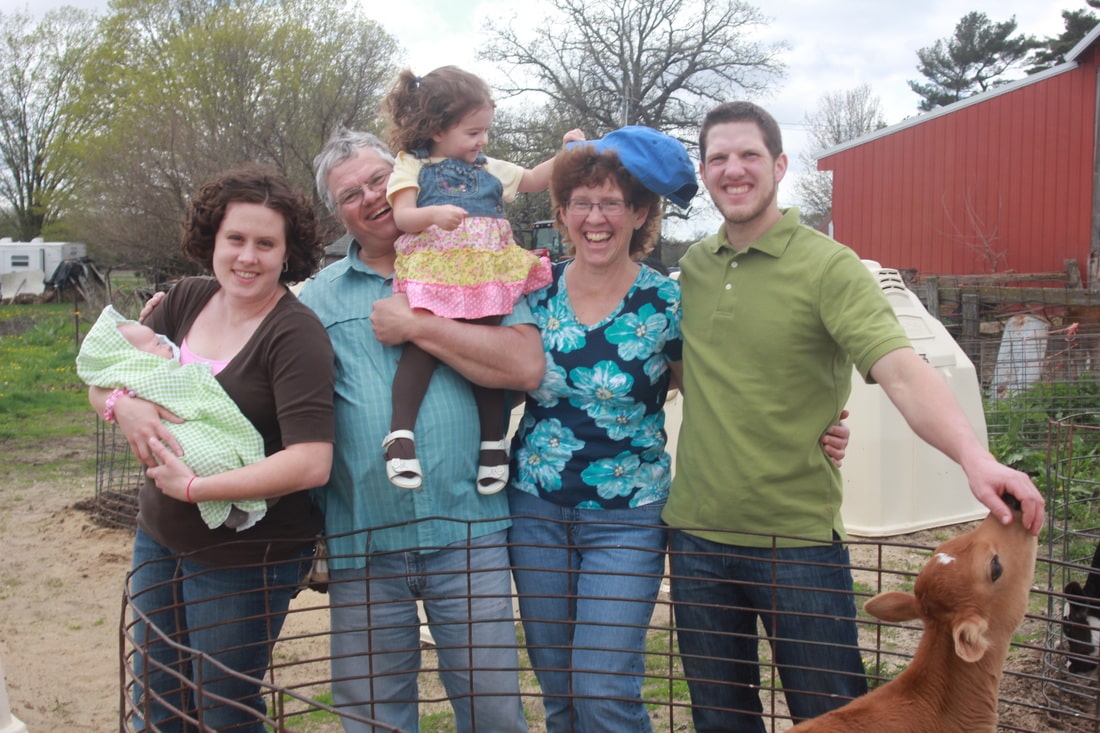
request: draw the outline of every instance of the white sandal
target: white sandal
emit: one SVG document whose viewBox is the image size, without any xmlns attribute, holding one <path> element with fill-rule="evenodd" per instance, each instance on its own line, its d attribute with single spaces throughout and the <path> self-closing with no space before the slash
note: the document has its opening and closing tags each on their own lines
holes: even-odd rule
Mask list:
<svg viewBox="0 0 1100 733">
<path fill-rule="evenodd" d="M 476 487 L 479 494 L 486 495 L 492 495 L 504 489 L 507 484 L 509 473 L 507 458 L 504 464 L 491 466 L 479 465 L 477 474 Z M 482 441 L 478 450 L 500 450 L 505 452 L 506 456 L 509 442 L 506 438 L 498 441 Z"/>
<path fill-rule="evenodd" d="M 388 449 L 393 442 L 399 439 L 406 439 L 415 444 L 414 433 L 410 430 L 396 430 L 387 434 L 384 438 L 382 446 L 387 453 L 385 462 L 387 477 L 391 483 L 400 488 L 413 490 L 420 488 L 422 484 L 422 469 L 418 458 L 406 459 L 388 457 Z"/>
</svg>

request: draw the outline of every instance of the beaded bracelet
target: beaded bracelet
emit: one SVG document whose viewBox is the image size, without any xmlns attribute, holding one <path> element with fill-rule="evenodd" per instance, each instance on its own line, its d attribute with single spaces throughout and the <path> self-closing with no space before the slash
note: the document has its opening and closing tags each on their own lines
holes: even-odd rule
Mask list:
<svg viewBox="0 0 1100 733">
<path fill-rule="evenodd" d="M 116 423 L 114 408 L 117 400 L 124 396 L 131 397 L 136 397 L 136 393 L 132 390 L 114 389 L 108 396 L 105 401 L 105 405 L 103 413 L 104 420 L 109 423 Z"/>
</svg>

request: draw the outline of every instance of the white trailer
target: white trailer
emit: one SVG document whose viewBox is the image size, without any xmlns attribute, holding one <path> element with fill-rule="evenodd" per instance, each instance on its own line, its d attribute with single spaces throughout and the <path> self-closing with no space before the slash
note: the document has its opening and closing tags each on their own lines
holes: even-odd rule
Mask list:
<svg viewBox="0 0 1100 733">
<path fill-rule="evenodd" d="M 4 237 L 0 242 L 0 275 L 12 273 L 25 273 L 32 270 L 42 271 L 45 282 L 51 280 L 58 266 L 65 260 L 82 258 L 86 256 L 86 245 L 82 243 L 64 242 L 46 242 L 37 237 L 30 242 L 16 242 Z"/>
</svg>

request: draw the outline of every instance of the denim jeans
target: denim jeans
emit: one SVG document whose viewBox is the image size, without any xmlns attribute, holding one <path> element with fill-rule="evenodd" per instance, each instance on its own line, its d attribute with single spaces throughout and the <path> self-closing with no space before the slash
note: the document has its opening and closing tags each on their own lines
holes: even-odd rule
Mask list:
<svg viewBox="0 0 1100 733">
<path fill-rule="evenodd" d="M 509 542 L 527 649 L 542 691 L 548 733 L 578 733 L 652 731 L 650 719 L 641 697 L 645 668 L 645 643 L 655 601 L 664 574 L 666 529 L 660 520 L 663 502 L 627 510 L 590 510 L 562 507 L 516 489 L 508 490 L 513 520 Z"/>
<path fill-rule="evenodd" d="M 840 543 L 797 548 L 751 548 L 720 544 L 674 529 L 670 534 L 671 587 L 679 646 L 692 700 L 695 729 L 701 733 L 713 732 L 764 733 L 759 695 L 758 618 L 771 638 L 784 694 L 795 721 L 818 716 L 866 692 L 866 682 L 859 652 L 848 550 Z"/>
<path fill-rule="evenodd" d="M 183 732 L 183 714 L 196 718 L 202 730 L 264 733 L 266 706 L 259 683 L 267 672 L 273 643 L 281 631 L 292 596 L 308 567 L 313 546 L 305 546 L 294 560 L 254 567 L 222 567 L 189 560 L 160 545 L 139 528 L 135 538 L 129 593 L 135 610 L 145 615 L 149 623 L 136 616 L 132 632 L 136 647 L 134 657 L 134 728 L 140 731 L 149 728 L 166 733 Z M 245 705 L 245 711 L 223 703 L 226 699 Z M 174 649 L 166 639 L 187 649 Z"/>
<path fill-rule="evenodd" d="M 501 530 L 433 552 L 379 552 L 368 555 L 366 569 L 330 571 L 332 686 L 335 707 L 350 715 L 341 721 L 346 733 L 372 733 L 376 727 L 363 721 L 374 721 L 411 733 L 419 730 L 417 675 L 421 667 L 421 643 L 416 601 L 422 600 L 437 650 L 441 680 L 454 709 L 457 732 L 524 733 L 527 727 L 519 691 L 517 644 L 505 531 Z"/>
</svg>

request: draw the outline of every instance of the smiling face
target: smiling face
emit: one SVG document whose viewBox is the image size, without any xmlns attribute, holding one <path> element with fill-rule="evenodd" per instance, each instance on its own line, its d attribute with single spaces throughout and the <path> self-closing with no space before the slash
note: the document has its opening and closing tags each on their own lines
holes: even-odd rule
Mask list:
<svg viewBox="0 0 1100 733">
<path fill-rule="evenodd" d="M 610 179 L 598 186 L 578 186 L 571 191 L 567 200 L 561 208 L 560 216 L 566 227 L 569 241 L 575 249 L 575 260 L 586 265 L 605 267 L 622 263 L 630 260 L 630 242 L 635 229 L 645 222 L 649 210 L 632 208 L 618 185 Z M 582 211 L 590 206 L 590 211 Z"/>
<path fill-rule="evenodd" d="M 337 219 L 368 255 L 379 256 L 392 251 L 394 242 L 400 234 L 392 216 L 392 212 L 385 195 L 387 182 L 393 169 L 392 164 L 384 159 L 374 150 L 361 147 L 357 155 L 333 167 L 327 177 L 326 183 L 336 205 L 335 214 Z"/>
<path fill-rule="evenodd" d="M 493 107 L 485 105 L 468 113 L 454 126 L 432 137 L 433 143 L 429 154 L 434 157 L 455 158 L 472 164 L 488 141 L 488 134 L 494 115 Z"/>
<path fill-rule="evenodd" d="M 269 297 L 281 286 L 279 280 L 287 255 L 285 218 L 278 211 L 256 203 L 232 202 L 227 205 L 223 219 L 215 237 L 212 265 L 213 273 L 227 296 L 247 300 L 261 300 Z"/>
<path fill-rule="evenodd" d="M 730 243 L 739 249 L 762 236 L 782 215 L 777 204 L 778 185 L 785 173 L 787 166 L 786 154 L 781 153 L 774 159 L 768 151 L 761 130 L 754 122 L 738 121 L 715 124 L 707 133 L 705 158 L 700 165 L 700 175 L 712 199 L 726 221 Z"/>
</svg>

